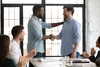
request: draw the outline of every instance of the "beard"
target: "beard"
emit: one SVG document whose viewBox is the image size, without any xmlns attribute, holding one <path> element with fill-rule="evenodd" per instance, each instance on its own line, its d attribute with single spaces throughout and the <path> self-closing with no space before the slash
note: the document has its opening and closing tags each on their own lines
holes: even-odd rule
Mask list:
<svg viewBox="0 0 100 67">
<path fill-rule="evenodd" d="M 67 21 L 67 19 L 69 16 L 68 15 L 64 15 L 64 21 Z"/>
<path fill-rule="evenodd" d="M 43 15 L 41 15 L 38 17 L 42 19 L 43 17 Z"/>
<path fill-rule="evenodd" d="M 64 17 L 64 21 L 67 21 L 67 18 L 69 17 Z"/>
</svg>

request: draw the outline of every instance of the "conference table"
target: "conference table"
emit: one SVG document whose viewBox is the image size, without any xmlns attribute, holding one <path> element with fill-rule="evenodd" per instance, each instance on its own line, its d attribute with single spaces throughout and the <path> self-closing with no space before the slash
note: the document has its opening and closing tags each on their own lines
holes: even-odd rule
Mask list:
<svg viewBox="0 0 100 67">
<path fill-rule="evenodd" d="M 89 59 L 86 59 L 86 58 L 71 58 L 71 60 L 82 60 L 82 62 L 70 63 L 69 64 L 68 63 L 66 65 L 65 60 L 64 61 L 62 61 L 62 57 L 43 57 L 43 58 L 32 58 L 32 59 L 30 59 L 30 61 L 35 67 L 98 67 L 95 65 L 95 63 L 89 61 Z M 86 61 L 86 62 L 83 62 L 83 61 Z M 88 62 L 87 62 L 88 61 Z"/>
</svg>

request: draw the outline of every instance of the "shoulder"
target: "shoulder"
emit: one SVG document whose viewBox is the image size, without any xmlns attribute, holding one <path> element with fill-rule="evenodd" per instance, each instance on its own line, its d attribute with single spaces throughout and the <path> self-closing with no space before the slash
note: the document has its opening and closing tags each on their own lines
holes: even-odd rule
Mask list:
<svg viewBox="0 0 100 67">
<path fill-rule="evenodd" d="M 29 23 L 36 21 L 34 17 L 33 19 L 32 16 L 29 20 Z"/>
<path fill-rule="evenodd" d="M 100 57 L 96 59 L 95 64 L 98 66 L 100 66 Z"/>
<path fill-rule="evenodd" d="M 6 58 L 6 62 L 10 63 L 14 63 L 14 61 L 12 59 L 8 58 Z"/>
<path fill-rule="evenodd" d="M 30 18 L 28 22 L 28 27 L 32 26 L 36 26 L 38 21 L 34 18 Z"/>
<path fill-rule="evenodd" d="M 13 50 L 17 50 L 18 46 L 16 45 L 18 45 L 15 40 L 12 39 L 11 42 L 12 46 L 10 51 Z"/>
<path fill-rule="evenodd" d="M 6 61 L 5 59 L 3 67 L 16 67 L 16 66 L 15 62 L 11 59 L 10 58 L 6 58 Z"/>
<path fill-rule="evenodd" d="M 75 24 L 80 24 L 79 21 L 76 20 L 72 18 L 72 22 Z"/>
<path fill-rule="evenodd" d="M 75 26 L 79 26 L 80 28 L 81 24 L 76 20 L 74 19 L 72 20 L 73 22 L 74 27 Z"/>
</svg>

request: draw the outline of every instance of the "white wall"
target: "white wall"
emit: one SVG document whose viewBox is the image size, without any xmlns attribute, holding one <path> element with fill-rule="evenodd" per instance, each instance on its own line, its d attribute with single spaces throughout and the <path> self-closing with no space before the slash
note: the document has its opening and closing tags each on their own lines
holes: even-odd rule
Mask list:
<svg viewBox="0 0 100 67">
<path fill-rule="evenodd" d="M 99 35 L 100 37 L 100 0 L 86 0 L 86 26 L 87 30 L 85 31 L 87 32 L 86 39 L 87 37 L 86 41 L 86 45 L 87 47 L 86 48 L 87 52 L 90 52 L 90 48 L 93 47 L 95 47 L 96 44 L 95 43 L 98 37 Z"/>
</svg>

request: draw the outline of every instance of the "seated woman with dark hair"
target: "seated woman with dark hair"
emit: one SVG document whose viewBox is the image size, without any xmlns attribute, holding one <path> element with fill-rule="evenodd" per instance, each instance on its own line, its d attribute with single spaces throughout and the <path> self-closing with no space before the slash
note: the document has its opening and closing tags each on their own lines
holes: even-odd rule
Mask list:
<svg viewBox="0 0 100 67">
<path fill-rule="evenodd" d="M 88 58 L 89 58 L 91 62 L 96 62 L 97 58 L 99 58 L 100 56 L 100 49 L 98 52 L 96 57 L 93 55 L 95 55 L 95 51 L 94 48 L 91 48 L 91 56 L 89 56 L 89 54 L 85 52 L 83 52 L 83 57 Z M 96 42 L 96 47 L 100 48 L 100 36 L 99 36 Z"/>
<path fill-rule="evenodd" d="M 17 66 L 14 61 L 12 59 L 8 58 L 9 51 L 11 48 L 10 40 L 9 36 L 5 35 L 0 35 L 0 67 L 25 67 L 26 65 L 29 60 L 30 56 L 34 55 L 31 53 L 29 53 L 31 54 L 27 56 L 23 56 L 19 58 L 19 61 Z"/>
<path fill-rule="evenodd" d="M 0 67 L 16 67 L 16 66 L 13 60 L 8 58 L 9 50 L 11 47 L 10 40 L 9 36 L 5 35 L 0 35 Z"/>
</svg>

